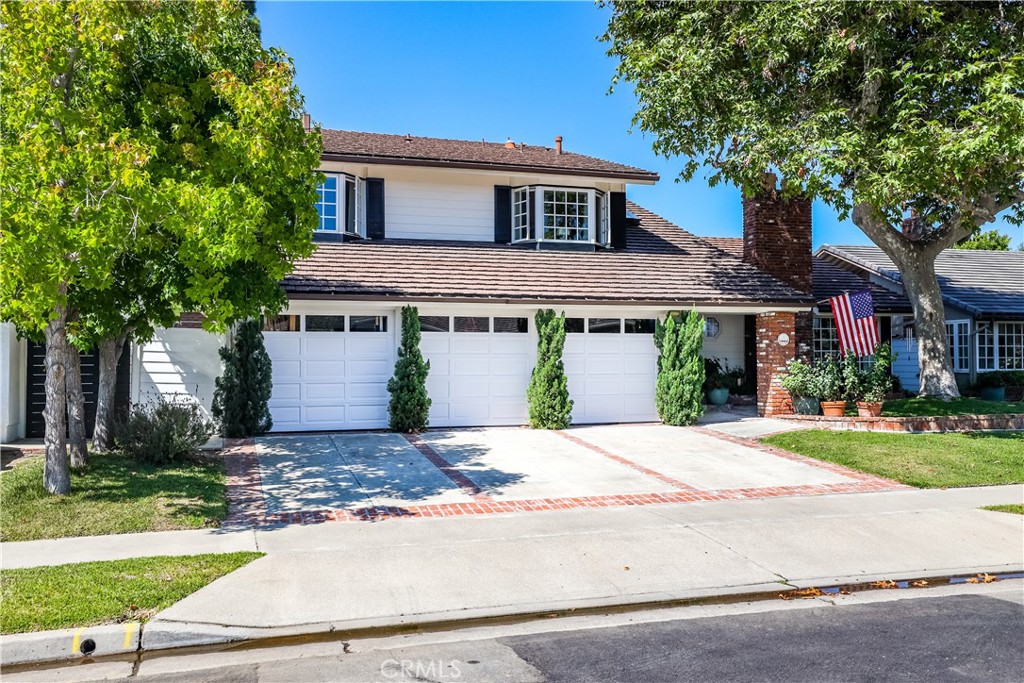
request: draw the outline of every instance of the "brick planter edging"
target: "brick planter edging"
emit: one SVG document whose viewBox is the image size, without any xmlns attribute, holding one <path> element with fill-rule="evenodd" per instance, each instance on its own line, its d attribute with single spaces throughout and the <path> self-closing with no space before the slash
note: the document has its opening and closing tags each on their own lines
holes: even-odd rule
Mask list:
<svg viewBox="0 0 1024 683">
<path fill-rule="evenodd" d="M 813 423 L 817 426 L 829 429 L 859 431 L 907 432 L 917 433 L 924 432 L 954 432 L 1006 430 L 1013 431 L 1024 430 L 1024 414 L 1004 414 L 1000 415 L 970 415 L 919 417 L 837 417 L 794 415 L 775 415 L 779 419 Z"/>
</svg>

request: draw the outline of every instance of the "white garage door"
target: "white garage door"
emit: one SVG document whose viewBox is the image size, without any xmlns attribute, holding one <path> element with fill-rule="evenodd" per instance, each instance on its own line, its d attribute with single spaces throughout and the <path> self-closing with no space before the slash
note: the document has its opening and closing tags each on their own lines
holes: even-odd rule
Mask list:
<svg viewBox="0 0 1024 683">
<path fill-rule="evenodd" d="M 394 334 L 391 317 L 385 313 L 353 315 L 284 315 L 268 321 L 264 332 L 265 344 L 273 364 L 273 392 L 269 405 L 274 422 L 273 431 L 304 431 L 381 428 L 387 426 L 388 380 L 393 373 L 395 358 Z"/>
<path fill-rule="evenodd" d="M 518 425 L 525 423 L 527 418 L 526 394 L 535 354 L 535 341 L 529 331 L 529 317 L 425 316 L 421 317 L 421 350 L 431 365 L 427 381 L 428 394 L 431 399 L 430 426 Z"/>
<path fill-rule="evenodd" d="M 570 395 L 574 402 L 573 424 L 658 421 L 654 399 L 657 373 L 657 351 L 653 342 L 654 320 L 634 318 L 566 318 L 567 333 L 564 360 Z"/>
</svg>

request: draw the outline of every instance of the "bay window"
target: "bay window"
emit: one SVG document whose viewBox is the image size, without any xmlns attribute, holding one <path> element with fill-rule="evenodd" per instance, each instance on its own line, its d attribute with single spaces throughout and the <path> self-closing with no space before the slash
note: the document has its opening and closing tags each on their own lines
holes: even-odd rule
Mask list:
<svg viewBox="0 0 1024 683">
<path fill-rule="evenodd" d="M 513 241 L 529 240 L 605 244 L 609 241 L 608 203 L 603 193 L 590 189 L 537 186 L 526 186 L 513 189 L 512 200 L 512 219 Z"/>
<path fill-rule="evenodd" d="M 317 232 L 338 234 L 343 233 L 365 236 L 365 180 L 347 174 L 331 173 L 324 173 L 324 180 L 318 188 L 317 212 L 320 220 Z"/>
</svg>

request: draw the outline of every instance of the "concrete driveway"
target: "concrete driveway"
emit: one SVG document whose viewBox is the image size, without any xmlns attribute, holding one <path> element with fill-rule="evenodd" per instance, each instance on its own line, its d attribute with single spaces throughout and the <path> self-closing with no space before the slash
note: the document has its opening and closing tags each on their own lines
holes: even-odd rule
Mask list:
<svg viewBox="0 0 1024 683">
<path fill-rule="evenodd" d="M 254 448 L 264 517 L 271 521 L 308 521 L 309 513 L 339 519 L 391 516 L 443 516 L 554 509 L 868 491 L 898 488 L 898 484 L 766 447 L 756 441 L 706 427 L 681 428 L 658 425 L 609 425 L 580 427 L 557 432 L 513 428 L 487 428 L 434 431 L 417 436 L 382 433 L 347 433 L 257 438 Z"/>
</svg>

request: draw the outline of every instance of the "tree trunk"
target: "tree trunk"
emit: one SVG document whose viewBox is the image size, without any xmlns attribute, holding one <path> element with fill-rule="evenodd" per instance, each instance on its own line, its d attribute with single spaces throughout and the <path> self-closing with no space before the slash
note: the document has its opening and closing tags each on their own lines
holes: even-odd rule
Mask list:
<svg viewBox="0 0 1024 683">
<path fill-rule="evenodd" d="M 81 372 L 81 354 L 77 348 L 69 346 L 67 353 L 67 365 L 65 378 L 68 425 L 68 433 L 70 448 L 70 466 L 76 470 L 85 468 L 87 464 L 87 443 L 85 417 L 85 399 L 82 385 Z"/>
<path fill-rule="evenodd" d="M 97 393 L 97 405 L 93 437 L 93 450 L 100 452 L 108 450 L 114 446 L 113 434 L 114 430 L 117 368 L 128 336 L 128 331 L 114 338 L 102 340 L 99 345 L 99 379 Z"/>
<path fill-rule="evenodd" d="M 46 399 L 44 411 L 45 429 L 44 489 L 51 494 L 67 494 L 70 490 L 70 477 L 66 437 L 67 430 L 66 417 L 66 377 L 69 347 L 66 330 L 67 309 L 58 305 L 55 319 L 48 324 L 44 332 L 46 341 L 45 364 L 46 371 L 45 384 Z"/>
<path fill-rule="evenodd" d="M 934 258 L 914 250 L 896 250 L 891 256 L 900 271 L 905 289 L 914 311 L 915 330 L 919 351 L 918 357 L 920 382 L 919 395 L 949 400 L 959 398 L 960 394 L 953 371 L 949 353 L 943 301 L 935 270 Z"/>
</svg>

